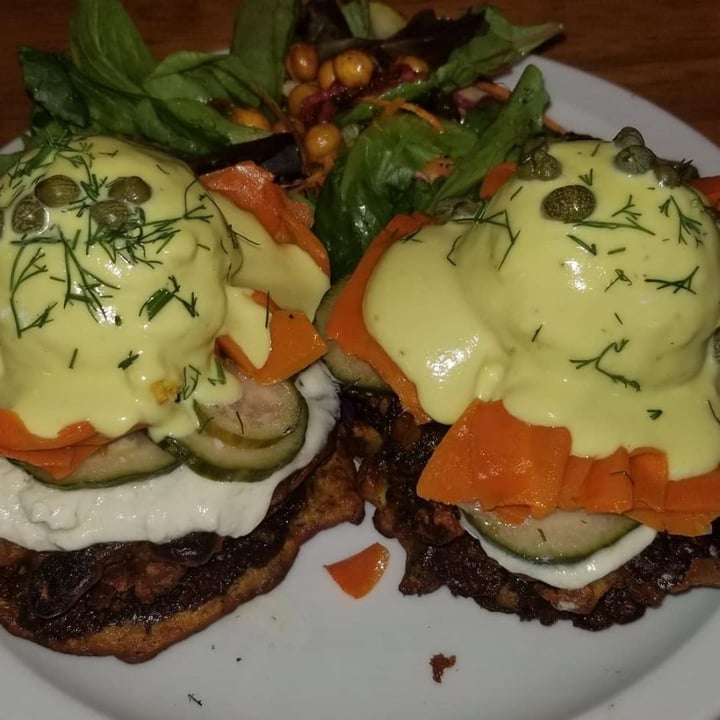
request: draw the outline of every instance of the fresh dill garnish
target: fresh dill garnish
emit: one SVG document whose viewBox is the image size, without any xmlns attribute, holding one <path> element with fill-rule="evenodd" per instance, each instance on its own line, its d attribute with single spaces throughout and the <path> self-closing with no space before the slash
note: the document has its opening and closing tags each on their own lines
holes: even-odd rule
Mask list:
<svg viewBox="0 0 720 720">
<path fill-rule="evenodd" d="M 568 234 L 567 237 L 574 241 L 578 245 L 587 252 L 594 256 L 597 255 L 597 248 L 594 243 L 590 244 L 587 243 L 574 234 Z"/>
<path fill-rule="evenodd" d="M 640 224 L 639 220 L 643 214 L 633 208 L 636 207 L 631 194 L 625 204 L 619 209 L 611 214 L 611 218 L 619 218 L 619 220 L 611 220 L 607 221 L 597 220 L 580 220 L 575 225 L 591 228 L 613 229 L 624 228 L 632 229 L 646 234 L 655 235 L 653 231 Z"/>
<path fill-rule="evenodd" d="M 181 391 L 182 400 L 186 400 L 190 398 L 196 389 L 198 384 L 201 373 L 199 369 L 192 365 L 188 365 L 183 368 L 183 383 Z"/>
<path fill-rule="evenodd" d="M 270 319 L 270 292 L 268 291 L 266 292 L 265 309 L 265 314 L 264 327 L 267 328 L 269 327 Z"/>
<path fill-rule="evenodd" d="M 453 241 L 450 251 L 447 253 L 446 258 L 453 266 L 456 266 L 457 264 L 453 258 L 454 253 L 460 240 L 462 239 L 463 235 L 458 235 Z"/>
<path fill-rule="evenodd" d="M 594 168 L 590 168 L 589 172 L 585 174 L 581 174 L 577 177 L 586 185 L 590 187 L 593 185 L 594 173 Z"/>
<path fill-rule="evenodd" d="M 43 262 L 45 255 L 43 248 L 36 248 L 32 256 L 23 263 L 23 258 L 25 247 L 19 249 L 14 258 L 10 274 L 10 306 L 13 317 L 18 338 L 25 332 L 34 327 L 39 328 L 51 321 L 50 315 L 57 303 L 52 303 L 46 306 L 31 322 L 23 324 L 16 300 L 18 293 L 23 285 L 34 277 L 48 272 L 47 265 Z"/>
<path fill-rule="evenodd" d="M 695 275 L 699 268 L 697 265 L 690 274 L 684 278 L 675 281 L 656 278 L 646 278 L 645 283 L 655 283 L 658 285 L 657 290 L 661 290 L 669 288 L 673 288 L 672 293 L 676 295 L 679 291 L 684 290 L 692 294 L 696 294 L 696 292 L 692 287 L 692 282 Z"/>
<path fill-rule="evenodd" d="M 524 185 L 520 185 L 511 195 L 510 197 L 510 201 L 514 200 L 517 195 L 524 189 Z"/>
<path fill-rule="evenodd" d="M 192 291 L 189 299 L 182 298 L 179 294 L 181 287 L 173 274 L 167 277 L 172 288 L 163 287 L 157 290 L 144 302 L 140 309 L 139 316 L 145 311 L 150 322 L 167 304 L 173 300 L 178 301 L 186 310 L 191 317 L 197 317 L 197 297 Z"/>
<path fill-rule="evenodd" d="M 607 292 L 614 284 L 618 282 L 622 282 L 630 286 L 632 285 L 632 280 L 626 276 L 623 270 L 619 268 L 615 268 L 615 273 L 616 277 L 605 287 L 604 292 Z"/>
<path fill-rule="evenodd" d="M 193 703 L 201 707 L 203 706 L 203 701 L 197 698 L 194 694 L 190 693 L 187 694 L 188 700 L 188 701 Z"/>
<path fill-rule="evenodd" d="M 711 401 L 709 400 L 708 399 L 707 403 L 711 413 L 716 422 L 720 425 L 720 418 L 714 408 Z"/>
<path fill-rule="evenodd" d="M 544 323 L 542 323 L 534 332 L 531 339 L 531 343 L 535 342 L 543 327 L 544 327 Z"/>
<path fill-rule="evenodd" d="M 614 314 L 614 316 L 619 324 L 623 325 L 624 324 L 620 316 L 616 311 Z"/>
<path fill-rule="evenodd" d="M 652 421 L 656 420 L 661 417 L 663 413 L 663 409 L 647 409 L 646 411 Z"/>
<path fill-rule="evenodd" d="M 621 341 L 609 343 L 597 356 L 587 359 L 570 359 L 570 362 L 579 370 L 589 366 L 593 367 L 599 372 L 609 378 L 614 383 L 619 383 L 628 388 L 631 388 L 639 392 L 641 388 L 640 383 L 636 380 L 630 379 L 623 375 L 609 371 L 601 367 L 601 363 L 607 353 L 612 350 L 616 353 L 621 353 L 628 343 L 629 339 L 622 339 Z"/>
<path fill-rule="evenodd" d="M 78 348 L 74 348 L 69 364 L 69 369 L 74 369 L 74 368 L 78 353 Z"/>
<path fill-rule="evenodd" d="M 128 356 L 118 363 L 117 368 L 124 370 L 128 368 L 139 358 L 140 354 L 132 351 L 128 352 Z"/>
<path fill-rule="evenodd" d="M 225 385 L 227 381 L 221 361 L 216 356 L 215 361 L 216 371 L 217 377 L 213 378 L 208 378 L 208 382 L 213 386 L 218 385 Z"/>
<path fill-rule="evenodd" d="M 615 248 L 613 249 L 608 251 L 607 254 L 610 255 L 626 252 L 626 247 L 622 247 Z"/>
<path fill-rule="evenodd" d="M 702 225 L 700 221 L 689 216 L 683 213 L 674 197 L 670 196 L 666 201 L 659 206 L 660 213 L 669 218 L 671 209 L 673 209 L 677 215 L 678 227 L 676 240 L 680 244 L 687 244 L 688 240 L 688 235 L 695 241 L 696 247 L 702 245 L 701 231 Z"/>
</svg>

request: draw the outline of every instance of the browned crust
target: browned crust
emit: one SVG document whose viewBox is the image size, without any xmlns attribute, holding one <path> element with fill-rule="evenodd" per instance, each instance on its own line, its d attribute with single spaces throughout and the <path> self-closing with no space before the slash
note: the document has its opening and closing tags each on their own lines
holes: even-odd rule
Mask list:
<svg viewBox="0 0 720 720">
<path fill-rule="evenodd" d="M 51 633 L 38 618 L 28 618 L 23 609 L 23 593 L 9 590 L 13 583 L 0 581 L 0 621 L 9 632 L 61 652 L 83 655 L 114 655 L 127 662 L 136 663 L 148 660 L 167 647 L 201 630 L 257 595 L 269 592 L 281 582 L 289 570 L 302 544 L 322 530 L 346 521 L 357 523 L 362 519 L 365 507 L 355 489 L 355 474 L 351 458 L 344 453 L 336 451 L 314 471 L 306 481 L 284 503 L 297 506 L 288 510 L 290 519 L 282 529 L 283 539 L 263 566 L 243 568 L 239 573 L 232 565 L 221 569 L 236 576 L 224 591 L 196 605 L 158 614 L 152 603 L 134 612 L 134 617 L 117 622 L 111 619 L 101 628 L 82 634 L 58 632 L 55 626 Z M 200 577 L 204 568 L 192 568 L 181 582 L 189 583 Z M 281 524 L 284 520 L 270 516 L 253 534 L 262 537 L 267 522 Z M 16 565 L 15 582 L 24 565 L 20 562 Z M 215 557 L 215 565 L 223 560 Z"/>
<path fill-rule="evenodd" d="M 364 456 L 359 473 L 359 488 L 364 497 L 375 506 L 374 524 L 384 536 L 398 538 L 406 553 L 405 571 L 399 588 L 402 593 L 420 595 L 433 592 L 445 584 L 454 595 L 470 598 L 487 610 L 514 614 L 525 620 L 535 619 L 546 625 L 565 619 L 583 629 L 598 630 L 635 621 L 649 608 L 659 606 L 667 595 L 684 592 L 694 587 L 720 587 L 720 520 L 714 521 L 712 534 L 696 538 L 659 534 L 651 545 L 614 572 L 577 590 L 559 589 L 506 570 L 485 554 L 480 543 L 462 529 L 457 508 L 426 501 L 418 497 L 415 491 L 418 478 L 446 429 L 433 423 L 420 427 L 391 399 L 374 397 L 355 391 L 347 391 L 346 402 L 352 403 L 352 412 L 356 425 L 369 425 L 383 437 L 381 448 L 375 444 L 366 451 L 358 441 L 357 454 Z M 356 429 L 352 436 L 361 440 L 368 432 Z"/>
</svg>

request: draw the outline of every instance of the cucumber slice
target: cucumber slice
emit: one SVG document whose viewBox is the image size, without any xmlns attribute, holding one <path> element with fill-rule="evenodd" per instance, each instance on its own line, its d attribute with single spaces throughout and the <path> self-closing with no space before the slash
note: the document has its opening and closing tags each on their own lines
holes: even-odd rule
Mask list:
<svg viewBox="0 0 720 720">
<path fill-rule="evenodd" d="M 195 410 L 204 433 L 234 447 L 260 447 L 274 444 L 286 436 L 293 433 L 303 421 L 307 422 L 307 410 L 305 401 L 293 383 L 288 381 L 269 385 L 264 385 L 235 373 L 240 382 L 238 398 L 232 403 L 221 405 L 195 403 Z"/>
<path fill-rule="evenodd" d="M 334 377 L 342 384 L 373 392 L 388 393 L 391 389 L 374 370 L 370 365 L 356 357 L 346 354 L 341 348 L 336 341 L 327 338 L 327 325 L 333 308 L 346 282 L 346 278 L 332 286 L 324 296 L 316 312 L 315 325 L 318 332 L 326 343 L 328 350 L 323 359 L 326 365 Z"/>
<path fill-rule="evenodd" d="M 174 455 L 198 474 L 213 480 L 226 481 L 254 482 L 263 480 L 276 470 L 290 462 L 300 450 L 304 443 L 308 417 L 307 403 L 303 400 L 300 410 L 300 417 L 294 428 L 290 432 L 273 442 L 259 445 L 247 444 L 238 446 L 226 442 L 205 432 L 205 429 L 180 438 L 167 437 L 160 443 L 161 447 Z"/>
<path fill-rule="evenodd" d="M 39 468 L 16 461 L 12 461 L 41 482 L 62 489 L 77 489 L 85 487 L 106 487 L 166 474 L 176 468 L 181 463 L 175 456 L 167 452 L 153 442 L 144 431 L 138 431 L 122 437 L 102 447 L 78 466 L 74 472 L 62 479 L 55 479 Z"/>
<path fill-rule="evenodd" d="M 499 546 L 508 552 L 531 562 L 545 564 L 566 564 L 576 562 L 588 557 L 598 551 L 615 543 L 638 526 L 637 522 L 624 516 L 611 514 L 589 513 L 582 511 L 556 511 L 541 519 L 529 518 L 519 525 L 514 525 L 501 521 L 494 513 L 479 510 L 470 506 L 460 506 L 465 521 L 484 538 Z"/>
</svg>

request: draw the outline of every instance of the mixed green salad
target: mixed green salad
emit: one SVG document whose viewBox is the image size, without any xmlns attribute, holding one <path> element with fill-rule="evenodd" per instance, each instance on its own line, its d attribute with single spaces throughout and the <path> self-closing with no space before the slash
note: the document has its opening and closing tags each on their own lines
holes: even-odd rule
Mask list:
<svg viewBox="0 0 720 720">
<path fill-rule="evenodd" d="M 539 69 L 528 64 L 513 92 L 501 100 L 481 90 L 483 84 L 562 31 L 557 23 L 522 28 L 512 24 L 493 6 L 472 7 L 459 19 L 443 19 L 426 10 L 407 20 L 387 5 L 367 0 L 245 0 L 238 5 L 227 52 L 180 51 L 160 60 L 154 58 L 120 0 L 79 0 L 70 29 L 67 55 L 26 48 L 19 50 L 25 85 L 36 103 L 25 146 L 38 146 L 71 135 L 109 134 L 134 138 L 162 147 L 190 162 L 198 172 L 249 158 L 271 169 L 285 186 L 314 206 L 315 232 L 327 246 L 335 278 L 352 270 L 372 238 L 396 213 L 422 211 L 447 215 L 464 203 L 477 201 L 477 187 L 488 169 L 514 156 L 529 137 L 548 131 L 542 121 L 549 101 Z M 0 156 L 0 173 L 14 162 L 15 155 Z"/>
</svg>

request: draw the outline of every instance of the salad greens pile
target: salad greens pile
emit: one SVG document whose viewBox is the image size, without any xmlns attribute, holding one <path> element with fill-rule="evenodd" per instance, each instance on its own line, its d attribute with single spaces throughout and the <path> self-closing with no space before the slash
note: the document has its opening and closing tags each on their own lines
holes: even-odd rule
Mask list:
<svg viewBox="0 0 720 720">
<path fill-rule="evenodd" d="M 68 55 L 21 47 L 19 53 L 26 87 L 36 103 L 25 145 L 30 147 L 67 135 L 114 134 L 150 142 L 186 159 L 232 151 L 232 160 L 269 132 L 233 122 L 230 115 L 234 107 L 260 108 L 271 121 L 286 118 L 286 55 L 291 42 L 311 42 L 322 60 L 349 48 L 359 48 L 375 57 L 383 81 L 359 93 L 333 97 L 333 121 L 343 132 L 344 148 L 319 190 L 305 192 L 306 199 L 315 205 L 315 232 L 327 245 L 336 278 L 350 272 L 374 235 L 398 212 L 424 211 L 434 213 L 472 195 L 488 168 L 513 156 L 528 138 L 543 131 L 543 113 L 549 102 L 539 70 L 529 65 L 508 102 L 461 108 L 456 94 L 480 79 L 493 78 L 562 30 L 556 23 L 524 28 L 512 25 L 492 6 L 475 7 L 459 20 L 442 19 L 425 10 L 406 22 L 397 22 L 398 32 L 381 32 L 373 11 L 387 9 L 369 0 L 245 0 L 239 3 L 227 53 L 181 51 L 158 61 L 154 58 L 119 0 L 79 0 L 70 30 Z M 411 112 L 382 113 L 382 102 L 399 99 L 419 105 L 442 123 L 442 131 Z M 387 70 L 400 55 L 413 55 L 427 62 L 430 71 L 409 78 Z M 430 179 L 421 172 L 428 162 L 446 157 L 453 172 Z M 13 162 L 14 156 L 0 157 L 0 173 Z"/>
</svg>

